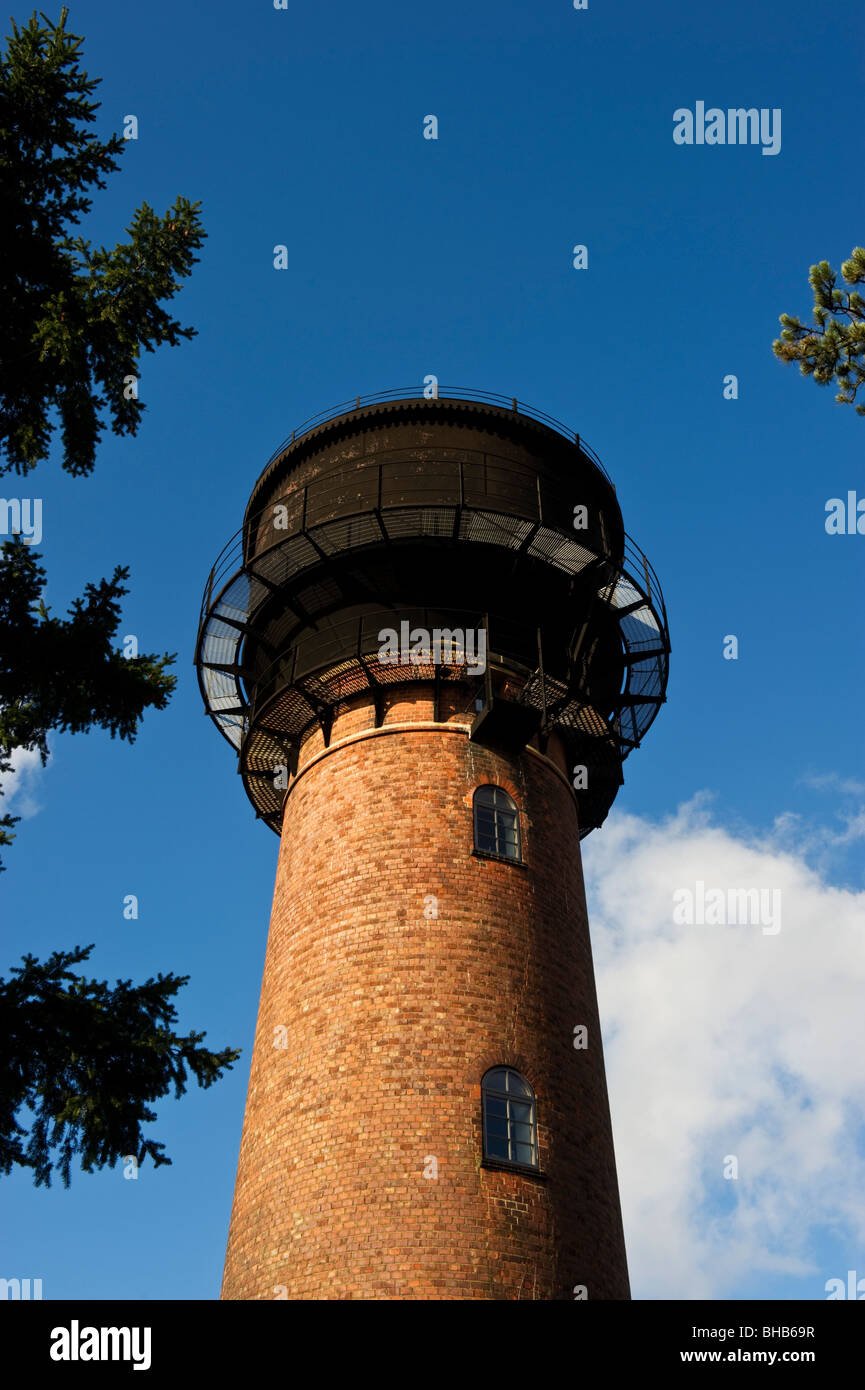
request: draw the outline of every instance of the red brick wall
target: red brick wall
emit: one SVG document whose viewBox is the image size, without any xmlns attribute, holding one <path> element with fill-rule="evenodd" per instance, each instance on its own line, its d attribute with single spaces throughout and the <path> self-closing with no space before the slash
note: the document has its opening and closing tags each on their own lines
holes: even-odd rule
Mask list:
<svg viewBox="0 0 865 1390">
<path fill-rule="evenodd" d="M 589 1299 L 629 1298 L 629 1294 L 573 795 L 555 763 L 532 750 L 511 758 L 469 742 L 464 715 L 439 709 L 447 728 L 397 727 L 433 718 L 430 693 L 402 688 L 381 729 L 374 730 L 371 708 L 354 708 L 335 721 L 330 748 L 310 739 L 288 793 L 222 1294 L 233 1299 L 573 1299 L 575 1285 L 585 1285 Z M 481 1078 L 489 1067 L 516 1066 L 536 1088 L 542 1178 L 482 1167 Z M 525 868 L 473 855 L 472 792 L 488 780 L 505 787 L 519 804 Z M 588 1050 L 573 1048 L 577 1024 L 589 1026 Z M 424 919 L 425 895 L 438 898 L 438 919 Z"/>
</svg>

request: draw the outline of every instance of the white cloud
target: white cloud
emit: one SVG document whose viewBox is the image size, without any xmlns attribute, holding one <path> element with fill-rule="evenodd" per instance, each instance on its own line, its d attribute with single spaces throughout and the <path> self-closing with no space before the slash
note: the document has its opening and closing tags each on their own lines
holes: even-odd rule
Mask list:
<svg viewBox="0 0 865 1390">
<path fill-rule="evenodd" d="M 806 776 L 798 779 L 805 785 L 817 790 L 827 790 L 836 791 L 842 794 L 862 797 L 865 793 L 865 784 L 857 779 L 845 778 L 833 772 L 825 774 Z"/>
<path fill-rule="evenodd" d="M 37 814 L 42 808 L 36 797 L 36 790 L 43 770 L 38 750 L 27 750 L 18 748 L 13 750 L 9 760 L 12 765 L 11 771 L 0 775 L 0 787 L 4 795 L 0 799 L 0 815 L 8 813 L 27 819 Z"/>
<path fill-rule="evenodd" d="M 660 824 L 617 813 L 585 844 L 584 861 L 627 1243 L 635 1298 L 729 1298 L 744 1277 L 759 1272 L 808 1276 L 801 1296 L 824 1298 L 823 1284 L 838 1271 L 821 1269 L 815 1250 L 831 1236 L 848 1240 L 852 1258 L 865 1240 L 865 1158 L 860 1140 L 865 1119 L 865 1027 L 865 893 L 833 886 L 806 861 L 807 848 L 791 849 L 790 822 L 783 816 L 768 837 L 736 835 L 712 823 L 707 797 L 700 796 Z M 709 887 L 779 888 L 782 896 L 782 930 L 766 935 L 758 925 L 682 926 L 673 922 L 673 893 L 701 880 Z M 739 1180 L 723 1179 L 725 1156 L 738 1157 Z M 836 838 L 850 837 L 850 824 Z"/>
</svg>

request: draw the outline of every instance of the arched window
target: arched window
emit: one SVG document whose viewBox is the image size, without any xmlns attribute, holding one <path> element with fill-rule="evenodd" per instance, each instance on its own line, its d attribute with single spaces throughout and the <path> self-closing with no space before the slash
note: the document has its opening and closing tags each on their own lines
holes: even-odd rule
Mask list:
<svg viewBox="0 0 865 1390">
<path fill-rule="evenodd" d="M 488 783 L 477 788 L 473 797 L 474 817 L 474 847 L 481 852 L 517 861 L 521 859 L 519 824 L 519 813 L 513 800 L 503 789 Z"/>
<path fill-rule="evenodd" d="M 482 1082 L 483 1132 L 484 1157 L 526 1166 L 538 1167 L 536 1104 L 532 1086 L 513 1068 L 498 1067 L 486 1072 Z"/>
</svg>

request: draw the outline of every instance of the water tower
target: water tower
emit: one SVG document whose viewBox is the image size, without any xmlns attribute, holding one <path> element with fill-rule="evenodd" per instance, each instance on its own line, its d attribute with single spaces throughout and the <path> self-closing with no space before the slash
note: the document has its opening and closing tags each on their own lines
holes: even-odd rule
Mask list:
<svg viewBox="0 0 865 1390">
<path fill-rule="evenodd" d="M 281 838 L 222 1293 L 227 1299 L 628 1299 L 629 1287 L 579 846 L 580 839 L 603 823 L 622 781 L 622 761 L 638 746 L 665 697 L 670 638 L 661 588 L 647 559 L 626 534 L 614 486 L 581 437 L 515 399 L 443 387 L 431 398 L 410 390 L 360 398 L 306 422 L 273 456 L 253 489 L 240 531 L 219 558 L 207 582 L 195 655 L 206 708 L 237 754 L 239 773 L 256 812 Z"/>
</svg>

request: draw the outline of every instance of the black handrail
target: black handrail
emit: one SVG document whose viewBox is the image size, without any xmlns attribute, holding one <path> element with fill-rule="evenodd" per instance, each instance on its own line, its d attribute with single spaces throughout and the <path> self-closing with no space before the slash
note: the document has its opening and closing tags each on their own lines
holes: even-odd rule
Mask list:
<svg viewBox="0 0 865 1390">
<path fill-rule="evenodd" d="M 494 405 L 539 421 L 556 431 L 572 443 L 576 443 L 612 486 L 612 480 L 597 454 L 585 443 L 580 434 L 548 414 L 516 398 L 497 393 L 469 388 L 436 385 L 433 394 L 414 386 L 360 395 L 321 411 L 307 419 L 294 430 L 269 457 L 255 486 L 253 494 L 270 468 L 286 450 L 322 424 L 370 405 L 410 399 L 450 399 Z"/>
</svg>

